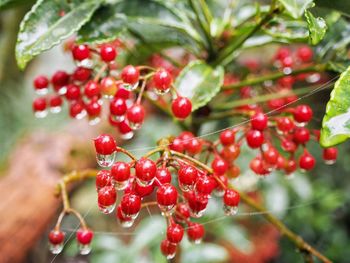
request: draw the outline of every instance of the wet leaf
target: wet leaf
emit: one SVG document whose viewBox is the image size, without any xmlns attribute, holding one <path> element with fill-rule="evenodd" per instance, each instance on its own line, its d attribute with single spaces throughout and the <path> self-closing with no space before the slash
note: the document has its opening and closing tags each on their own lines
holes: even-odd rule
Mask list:
<svg viewBox="0 0 350 263">
<path fill-rule="evenodd" d="M 287 11 L 293 18 L 297 18 L 301 17 L 306 9 L 312 4 L 313 0 L 279 0 L 280 3 L 283 4 Z"/>
<path fill-rule="evenodd" d="M 326 23 L 324 19 L 320 17 L 315 18 L 311 12 L 307 10 L 305 12 L 305 16 L 308 24 L 309 32 L 309 38 L 312 45 L 317 45 L 324 37 L 326 33 L 327 27 Z"/>
</svg>

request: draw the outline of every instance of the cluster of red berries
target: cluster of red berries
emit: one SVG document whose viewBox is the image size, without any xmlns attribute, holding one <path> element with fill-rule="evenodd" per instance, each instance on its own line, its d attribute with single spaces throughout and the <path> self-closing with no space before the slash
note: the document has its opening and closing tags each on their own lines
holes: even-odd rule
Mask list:
<svg viewBox="0 0 350 263">
<path fill-rule="evenodd" d="M 78 243 L 79 247 L 80 254 L 83 255 L 89 254 L 91 250 L 91 246 L 90 245 L 93 238 L 93 233 L 90 229 L 86 228 L 80 228 L 76 233 L 76 239 Z M 56 254 L 58 254 L 63 250 L 65 238 L 65 233 L 59 229 L 55 229 L 49 232 L 49 241 L 50 249 L 51 253 Z"/>
<path fill-rule="evenodd" d="M 69 114 L 71 118 L 81 119 L 87 116 L 91 125 L 97 124 L 101 119 L 103 103 L 107 103 L 101 98 L 106 98 L 109 109 L 108 117 L 110 124 L 118 128 L 126 140 L 132 137 L 133 131 L 140 128 L 145 118 L 145 110 L 141 102 L 142 97 L 145 91 L 153 92 L 158 95 L 162 95 L 171 91 L 172 96 L 171 109 L 175 117 L 181 119 L 185 119 L 191 114 L 192 108 L 192 102 L 187 98 L 179 95 L 172 84 L 173 77 L 165 68 L 155 68 L 147 66 L 136 66 L 128 65 L 123 68 L 119 69 L 116 63 L 116 59 L 118 54 L 117 47 L 119 42 L 115 42 L 108 44 L 104 44 L 96 47 L 83 44 L 73 44 L 71 48 L 72 55 L 77 66 L 73 73 L 70 74 L 64 71 L 57 71 L 50 79 L 42 75 L 35 78 L 33 83 L 36 93 L 41 96 L 37 98 L 33 101 L 33 110 L 36 117 L 41 118 L 46 116 L 49 110 L 53 113 L 57 113 L 61 111 L 64 99 L 68 102 Z M 46 96 L 50 86 L 52 86 L 52 95 Z"/>
<path fill-rule="evenodd" d="M 168 224 L 166 238 L 161 244 L 161 251 L 168 258 L 174 257 L 177 245 L 182 240 L 185 230 L 190 241 L 199 243 L 204 235 L 204 229 L 202 225 L 191 221 L 191 217 L 198 218 L 202 216 L 213 193 L 222 197 L 225 215 L 235 215 L 241 197 L 237 191 L 228 188 L 228 181 L 225 175 L 225 168 L 219 160 L 213 160 L 212 170 L 205 169 L 196 163 L 190 158 L 180 158 L 181 153 L 174 149 L 173 144 L 169 144 L 163 149 L 159 150 L 162 154 L 158 160 L 154 161 L 147 155 L 137 160 L 124 149 L 118 147 L 112 136 L 104 134 L 94 140 L 98 164 L 104 168 L 111 167 L 111 170 L 101 170 L 96 177 L 96 186 L 98 194 L 98 206 L 102 212 L 108 214 L 112 212 L 116 206 L 117 198 L 117 191 L 123 191 L 120 203 L 117 205 L 116 214 L 117 219 L 123 227 L 130 227 L 138 215 L 142 207 L 149 203 L 142 204 L 143 198 L 155 192 L 156 202 L 163 216 L 168 217 Z M 115 154 L 125 153 L 132 158 L 131 162 L 123 162 L 115 161 Z M 193 154 L 198 152 L 198 146 L 193 143 L 194 137 L 192 143 L 186 146 Z M 177 174 L 177 180 L 172 180 L 173 174 Z M 184 132 L 183 137 L 190 133 Z"/>
</svg>

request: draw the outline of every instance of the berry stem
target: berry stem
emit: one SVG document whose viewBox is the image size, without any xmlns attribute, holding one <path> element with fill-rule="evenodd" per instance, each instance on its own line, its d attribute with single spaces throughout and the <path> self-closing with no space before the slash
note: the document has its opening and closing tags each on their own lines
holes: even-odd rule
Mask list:
<svg viewBox="0 0 350 263">
<path fill-rule="evenodd" d="M 171 155 L 179 157 L 183 159 L 185 159 L 191 162 L 197 166 L 205 170 L 209 173 L 212 174 L 213 172 L 212 168 L 211 168 L 205 164 L 189 156 L 176 151 L 170 150 Z"/>
<path fill-rule="evenodd" d="M 108 68 L 108 64 L 105 63 L 100 69 L 97 73 L 93 80 L 94 82 L 98 82 L 102 75 L 106 70 Z"/>
<path fill-rule="evenodd" d="M 125 149 L 120 147 L 117 147 L 116 151 L 119 152 L 121 152 L 125 154 L 129 157 L 134 161 L 137 161 L 136 155 L 135 157 L 132 153 Z"/>
<path fill-rule="evenodd" d="M 141 102 L 142 97 L 145 90 L 146 85 L 147 81 L 145 79 L 142 83 L 139 94 L 138 95 L 136 102 L 136 104 L 140 104 Z"/>
</svg>

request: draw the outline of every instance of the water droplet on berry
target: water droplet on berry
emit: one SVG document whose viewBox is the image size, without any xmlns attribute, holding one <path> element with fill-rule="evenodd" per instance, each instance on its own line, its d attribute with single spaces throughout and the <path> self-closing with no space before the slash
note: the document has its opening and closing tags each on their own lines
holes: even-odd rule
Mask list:
<svg viewBox="0 0 350 263">
<path fill-rule="evenodd" d="M 129 139 L 133 138 L 134 134 L 134 133 L 135 132 L 132 131 L 128 132 L 124 134 L 121 135 L 121 138 L 125 140 L 129 140 Z"/>
<path fill-rule="evenodd" d="M 292 68 L 288 67 L 284 67 L 286 68 L 283 68 L 283 73 L 286 75 L 288 75 L 292 73 Z"/>
<path fill-rule="evenodd" d="M 84 244 L 86 245 L 81 244 L 77 245 L 79 246 L 79 251 L 81 255 L 87 255 L 91 252 L 91 248 L 90 244 Z"/>
<path fill-rule="evenodd" d="M 295 173 L 289 173 L 291 174 L 286 174 L 286 178 L 287 180 L 291 180 L 295 178 Z"/>
<path fill-rule="evenodd" d="M 41 89 L 37 89 L 36 88 L 35 93 L 40 96 L 45 95 L 48 93 L 48 88 L 39 88 Z"/>
<path fill-rule="evenodd" d="M 94 67 L 94 63 L 93 60 L 92 60 L 88 58 L 80 61 L 76 61 L 77 66 L 80 67 L 92 69 Z"/>
<path fill-rule="evenodd" d="M 191 209 L 190 208 L 190 213 L 191 217 L 198 218 L 202 217 L 205 211 L 206 211 L 206 207 L 205 209 L 199 211 L 195 211 Z"/>
<path fill-rule="evenodd" d="M 137 89 L 137 88 L 139 84 L 139 82 L 137 82 L 133 84 L 123 83 L 123 88 L 129 91 L 133 91 L 133 90 Z"/>
<path fill-rule="evenodd" d="M 191 242 L 198 245 L 199 244 L 202 242 L 202 238 L 197 238 L 199 239 L 190 240 L 190 242 Z"/>
<path fill-rule="evenodd" d="M 86 110 L 82 110 L 81 112 L 76 115 L 75 116 L 74 118 L 78 120 L 80 120 L 84 118 L 87 114 Z"/>
<path fill-rule="evenodd" d="M 141 186 L 146 187 L 152 185 L 154 181 L 154 178 L 148 181 L 146 181 L 142 180 L 137 177 L 136 178 L 137 185 L 138 184 Z"/>
<path fill-rule="evenodd" d="M 300 127 L 305 127 L 307 123 L 308 122 L 295 122 L 295 126 Z"/>
<path fill-rule="evenodd" d="M 47 110 L 42 110 L 44 111 L 35 111 L 34 115 L 35 115 L 36 118 L 45 118 L 47 116 L 48 112 Z"/>
<path fill-rule="evenodd" d="M 102 213 L 107 214 L 109 214 L 113 212 L 115 208 L 115 203 L 112 205 L 108 206 L 104 206 L 100 204 L 98 204 L 99 209 Z"/>
<path fill-rule="evenodd" d="M 175 207 L 175 205 L 168 205 L 170 206 L 160 205 L 158 203 L 158 206 L 161 211 L 162 216 L 171 216 L 169 215 L 173 214 Z"/>
<path fill-rule="evenodd" d="M 324 163 L 327 165 L 332 165 L 336 163 L 336 160 L 324 160 Z"/>
<path fill-rule="evenodd" d="M 61 106 L 57 106 L 55 107 L 50 107 L 50 112 L 54 114 L 61 112 L 62 108 Z"/>
<path fill-rule="evenodd" d="M 129 184 L 129 180 L 126 180 L 121 182 L 117 181 L 114 181 L 114 185 L 116 189 L 116 190 L 120 191 L 126 189 Z"/>
<path fill-rule="evenodd" d="M 174 254 L 168 254 L 166 257 L 167 260 L 173 259 L 175 257 L 176 253 L 172 253 Z"/>
<path fill-rule="evenodd" d="M 122 214 L 122 215 L 127 218 L 131 218 L 133 221 L 136 219 L 139 214 L 139 212 L 138 212 L 134 214 L 130 214 L 126 215 L 123 211 Z"/>
<path fill-rule="evenodd" d="M 169 92 L 170 90 L 170 86 L 168 89 L 164 90 L 162 90 L 155 88 L 154 91 L 157 95 L 163 95 Z"/>
<path fill-rule="evenodd" d="M 132 225 L 133 227 L 133 225 L 135 221 L 132 219 L 130 220 L 119 220 L 119 224 L 124 228 L 130 228 Z"/>
<path fill-rule="evenodd" d="M 49 249 L 51 253 L 56 255 L 57 254 L 61 253 L 63 249 L 64 245 L 63 241 L 62 243 L 58 244 L 49 244 Z"/>
<path fill-rule="evenodd" d="M 310 83 L 315 83 L 319 81 L 321 77 L 322 76 L 318 73 L 313 73 L 315 74 L 310 74 L 306 79 L 307 82 Z"/>
<path fill-rule="evenodd" d="M 98 124 L 101 120 L 101 118 L 97 116 L 98 117 L 89 117 L 89 123 L 88 121 L 89 125 L 93 126 Z"/>
<path fill-rule="evenodd" d="M 192 191 L 194 187 L 193 185 L 189 185 L 183 184 L 179 182 L 179 186 L 182 191 L 187 192 Z"/>
<path fill-rule="evenodd" d="M 142 124 L 143 123 L 138 123 L 128 122 L 129 125 L 132 130 L 137 130 L 141 128 Z"/>
<path fill-rule="evenodd" d="M 230 206 L 224 205 L 223 210 L 224 210 L 224 214 L 227 216 L 231 216 L 237 214 L 238 210 L 238 207 L 236 206 Z"/>
<path fill-rule="evenodd" d="M 63 87 L 59 87 L 57 91 L 58 94 L 61 95 L 65 95 L 67 91 L 67 87 L 65 86 L 61 86 Z"/>
<path fill-rule="evenodd" d="M 101 167 L 109 167 L 113 165 L 115 158 L 115 153 L 113 152 L 112 154 L 106 155 L 98 154 L 97 152 L 96 156 L 97 162 Z"/>
<path fill-rule="evenodd" d="M 121 122 L 125 120 L 125 115 L 111 115 L 112 120 L 114 120 L 116 122 Z"/>
</svg>

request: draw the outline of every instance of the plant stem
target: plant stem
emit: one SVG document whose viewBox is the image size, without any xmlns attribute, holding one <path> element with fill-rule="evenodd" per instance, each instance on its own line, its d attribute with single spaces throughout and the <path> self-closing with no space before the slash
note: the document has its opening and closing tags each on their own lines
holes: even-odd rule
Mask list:
<svg viewBox="0 0 350 263">
<path fill-rule="evenodd" d="M 311 93 L 315 90 L 318 90 L 318 88 L 312 89 L 312 87 L 304 87 L 306 88 L 301 88 L 294 90 L 285 90 L 277 93 L 273 93 L 259 96 L 251 98 L 238 100 L 231 102 L 227 103 L 223 103 L 214 107 L 217 110 L 225 110 L 230 109 L 241 106 L 246 105 L 264 102 L 274 99 L 282 98 L 287 97 L 294 95 L 302 95 L 304 94 Z M 329 86 L 325 86 L 324 88 L 328 88 L 332 86 L 330 84 Z M 214 119 L 221 119 L 219 118 L 211 118 Z M 226 113 L 222 113 L 223 116 Z M 219 117 L 221 116 L 220 114 Z"/>
<path fill-rule="evenodd" d="M 324 64 L 317 64 L 311 66 L 293 70 L 290 74 L 286 74 L 282 72 L 277 72 L 249 79 L 236 83 L 228 85 L 222 87 L 222 90 L 226 90 L 237 89 L 241 88 L 245 86 L 251 86 L 263 83 L 266 81 L 271 81 L 282 78 L 282 77 L 286 76 L 290 76 L 297 75 L 301 73 L 316 72 L 322 72 L 326 70 L 326 65 Z"/>
<path fill-rule="evenodd" d="M 238 191 L 240 195 L 242 201 L 257 211 L 262 212 L 262 216 L 272 224 L 279 230 L 281 234 L 285 236 L 294 243 L 301 252 L 305 252 L 313 255 L 318 258 L 325 263 L 332 263 L 332 261 L 330 260 L 310 245 L 301 237 L 293 232 L 276 217 L 267 211 L 266 208 L 256 202 L 246 194 L 242 192 Z M 228 186 L 233 189 L 232 185 Z"/>
<path fill-rule="evenodd" d="M 213 41 L 213 38 L 211 37 L 210 28 L 210 22 L 209 9 L 204 1 L 200 1 L 196 0 L 188 0 L 189 4 L 194 12 L 195 14 L 200 27 L 206 39 L 207 44 L 208 46 L 209 58 L 211 58 L 215 56 L 215 49 Z M 200 8 L 198 8 L 197 3 L 197 1 L 199 2 Z"/>
<path fill-rule="evenodd" d="M 194 123 L 199 124 L 214 120 L 218 120 L 227 118 L 235 116 L 245 116 L 249 117 L 251 115 L 250 112 L 246 111 L 234 110 L 231 109 L 231 110 L 220 112 L 215 112 L 205 117 L 199 117 L 194 120 Z"/>
<path fill-rule="evenodd" d="M 234 52 L 244 44 L 247 39 L 248 39 L 253 35 L 262 27 L 270 21 L 274 16 L 282 11 L 282 7 L 276 6 L 276 1 L 272 0 L 271 6 L 270 7 L 270 11 L 264 15 L 256 25 L 246 34 L 241 36 L 238 40 L 233 42 L 222 50 L 219 54 L 219 55 L 216 59 L 213 64 L 216 65 L 226 65 L 231 62 L 234 57 Z"/>
</svg>

